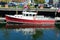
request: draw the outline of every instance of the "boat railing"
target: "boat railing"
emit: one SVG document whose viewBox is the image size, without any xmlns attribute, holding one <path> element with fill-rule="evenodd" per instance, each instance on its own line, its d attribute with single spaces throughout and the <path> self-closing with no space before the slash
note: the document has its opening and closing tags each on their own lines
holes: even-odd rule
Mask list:
<svg viewBox="0 0 60 40">
<path fill-rule="evenodd" d="M 42 19 L 40 20 L 47 20 L 52 19 L 53 21 L 53 18 L 49 17 L 45 17 L 42 15 L 40 16 L 36 16 L 37 21 L 38 20 Z"/>
</svg>

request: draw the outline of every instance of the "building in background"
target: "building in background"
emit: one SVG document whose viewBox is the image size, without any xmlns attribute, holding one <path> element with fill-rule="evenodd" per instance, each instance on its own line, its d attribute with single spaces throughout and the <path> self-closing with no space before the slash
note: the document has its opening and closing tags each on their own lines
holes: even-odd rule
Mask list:
<svg viewBox="0 0 60 40">
<path fill-rule="evenodd" d="M 47 4 L 51 4 L 49 5 L 53 4 L 53 0 L 49 0 L 49 3 Z"/>
<path fill-rule="evenodd" d="M 60 3 L 60 0 L 59 1 Z"/>
<path fill-rule="evenodd" d="M 60 2 L 60 0 L 49 0 L 49 4 L 54 4 Z"/>
<path fill-rule="evenodd" d="M 53 4 L 55 4 L 59 2 L 59 0 L 53 0 Z"/>
</svg>

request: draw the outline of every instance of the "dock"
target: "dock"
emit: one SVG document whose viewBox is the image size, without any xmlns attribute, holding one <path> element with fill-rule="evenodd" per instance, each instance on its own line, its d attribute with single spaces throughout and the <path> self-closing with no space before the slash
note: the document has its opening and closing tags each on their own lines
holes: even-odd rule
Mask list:
<svg viewBox="0 0 60 40">
<path fill-rule="evenodd" d="M 5 11 L 17 11 L 15 10 L 19 11 L 23 11 L 23 9 L 21 8 L 16 8 L 18 9 L 14 8 L 0 8 L 0 10 Z M 42 11 L 53 12 L 57 12 L 55 11 L 59 9 L 54 9 L 46 8 L 42 9 L 38 8 L 38 11 Z M 36 8 L 33 8 L 28 11 L 36 11 Z"/>
<path fill-rule="evenodd" d="M 5 20 L 5 18 L 0 17 L 0 20 Z"/>
<path fill-rule="evenodd" d="M 0 23 L 6 23 L 6 22 L 5 18 L 0 17 Z"/>
</svg>

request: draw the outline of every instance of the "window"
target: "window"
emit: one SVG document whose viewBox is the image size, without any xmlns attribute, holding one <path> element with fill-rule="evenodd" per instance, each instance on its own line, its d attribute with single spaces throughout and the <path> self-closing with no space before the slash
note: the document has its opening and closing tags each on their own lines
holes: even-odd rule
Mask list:
<svg viewBox="0 0 60 40">
<path fill-rule="evenodd" d="M 30 16 L 32 16 L 31 13 Z"/>
<path fill-rule="evenodd" d="M 28 14 L 25 15 L 28 16 Z"/>
<path fill-rule="evenodd" d="M 32 15 L 35 16 L 35 14 Z"/>
</svg>

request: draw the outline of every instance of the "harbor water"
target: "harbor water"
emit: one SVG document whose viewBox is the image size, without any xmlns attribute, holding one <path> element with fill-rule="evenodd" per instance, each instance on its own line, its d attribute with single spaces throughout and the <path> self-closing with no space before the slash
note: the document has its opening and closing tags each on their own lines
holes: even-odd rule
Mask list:
<svg viewBox="0 0 60 40">
<path fill-rule="evenodd" d="M 22 24 L 10 24 L 4 23 L 0 23 L 0 40 L 60 40 L 60 30 L 59 29 L 55 27 L 56 28 L 20 28 L 20 26 L 18 26 Z M 28 25 L 27 27 L 29 27 Z M 21 27 L 22 27 L 22 26 L 21 25 Z"/>
</svg>

